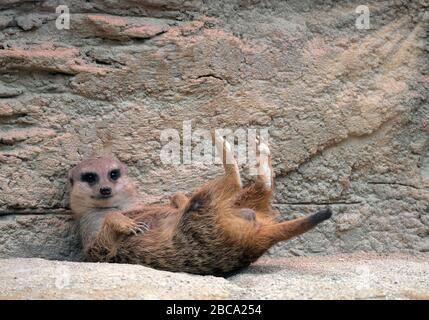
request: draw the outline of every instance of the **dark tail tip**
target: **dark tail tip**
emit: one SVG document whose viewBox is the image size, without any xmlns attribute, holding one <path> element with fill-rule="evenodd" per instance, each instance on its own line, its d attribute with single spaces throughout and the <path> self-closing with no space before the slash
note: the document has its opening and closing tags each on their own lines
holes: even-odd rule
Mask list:
<svg viewBox="0 0 429 320">
<path fill-rule="evenodd" d="M 314 225 L 318 224 L 328 219 L 332 216 L 332 212 L 330 208 L 329 207 L 324 209 L 323 209 L 312 215 L 309 218 L 310 223 Z"/>
</svg>

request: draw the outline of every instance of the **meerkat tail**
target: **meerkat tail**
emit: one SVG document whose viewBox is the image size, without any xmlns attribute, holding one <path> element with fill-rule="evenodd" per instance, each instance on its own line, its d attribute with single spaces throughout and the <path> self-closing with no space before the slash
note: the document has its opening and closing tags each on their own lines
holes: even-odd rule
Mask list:
<svg viewBox="0 0 429 320">
<path fill-rule="evenodd" d="M 222 158 L 224 169 L 226 175 L 230 175 L 234 177 L 237 184 L 241 189 L 242 183 L 237 162 L 234 156 L 233 150 L 229 142 L 224 139 L 221 135 L 216 132 L 215 135 L 215 145 L 218 153 Z"/>
<path fill-rule="evenodd" d="M 332 212 L 330 208 L 326 208 L 321 210 L 316 213 L 306 217 L 291 220 L 272 225 L 263 226 L 260 230 L 260 235 L 261 239 L 268 239 L 270 246 L 280 241 L 283 241 L 302 234 L 311 229 L 320 223 L 328 219 L 332 216 Z"/>
</svg>

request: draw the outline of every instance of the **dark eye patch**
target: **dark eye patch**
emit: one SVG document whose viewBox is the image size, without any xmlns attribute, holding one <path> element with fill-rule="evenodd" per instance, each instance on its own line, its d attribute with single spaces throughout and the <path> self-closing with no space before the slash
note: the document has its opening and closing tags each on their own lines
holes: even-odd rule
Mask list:
<svg viewBox="0 0 429 320">
<path fill-rule="evenodd" d="M 90 185 L 92 185 L 98 182 L 99 178 L 97 174 L 95 173 L 90 172 L 86 172 L 81 175 L 81 181 L 88 183 Z"/>
<path fill-rule="evenodd" d="M 109 177 L 110 179 L 116 181 L 121 175 L 121 173 L 119 169 L 115 169 L 111 171 L 110 170 Z"/>
</svg>

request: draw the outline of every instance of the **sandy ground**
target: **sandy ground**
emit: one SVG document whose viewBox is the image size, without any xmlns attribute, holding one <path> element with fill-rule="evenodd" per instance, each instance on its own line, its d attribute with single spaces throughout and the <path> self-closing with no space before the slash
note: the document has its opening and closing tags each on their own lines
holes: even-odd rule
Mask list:
<svg viewBox="0 0 429 320">
<path fill-rule="evenodd" d="M 7 299 L 429 299 L 429 254 L 422 254 L 418 256 L 402 254 L 379 255 L 373 254 L 344 255 L 309 257 L 297 257 L 277 259 L 264 258 L 245 270 L 227 279 L 209 276 L 198 276 L 181 273 L 164 272 L 140 266 L 130 265 L 52 261 L 40 259 L 0 259 L 0 299 Z"/>
</svg>

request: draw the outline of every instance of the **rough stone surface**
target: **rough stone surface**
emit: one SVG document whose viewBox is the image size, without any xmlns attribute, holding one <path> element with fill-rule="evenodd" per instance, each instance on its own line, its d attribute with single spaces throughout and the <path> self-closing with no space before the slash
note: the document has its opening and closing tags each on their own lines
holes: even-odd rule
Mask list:
<svg viewBox="0 0 429 320">
<path fill-rule="evenodd" d="M 428 256 L 397 255 L 383 256 L 360 254 L 323 257 L 296 257 L 276 259 L 263 259 L 237 275 L 226 279 L 212 276 L 199 276 L 180 273 L 164 272 L 136 265 L 103 264 L 51 261 L 39 259 L 0 259 L 0 299 L 429 299 L 429 261 Z"/>
<path fill-rule="evenodd" d="M 222 171 L 219 166 L 195 165 L 172 166 L 162 164 L 160 158 L 160 131 L 169 128 L 181 129 L 184 120 L 192 120 L 193 128 L 268 128 L 273 149 L 277 188 L 274 203 L 285 219 L 307 214 L 327 205 L 334 209 L 334 218 L 306 235 L 274 247 L 269 254 L 280 256 L 362 251 L 392 252 L 397 251 L 428 252 L 429 220 L 429 144 L 427 1 L 370 1 L 370 30 L 360 30 L 355 27 L 357 1 L 233 1 L 130 0 L 60 1 L 70 7 L 70 30 L 57 30 L 55 25 L 57 1 L 5 0 L 0 3 L 0 250 L 1 257 L 43 257 L 53 259 L 80 260 L 79 247 L 67 214 L 67 170 L 81 160 L 99 151 L 111 141 L 113 150 L 129 167 L 139 184 L 144 202 L 163 201 L 175 191 L 188 191 Z"/>
</svg>

